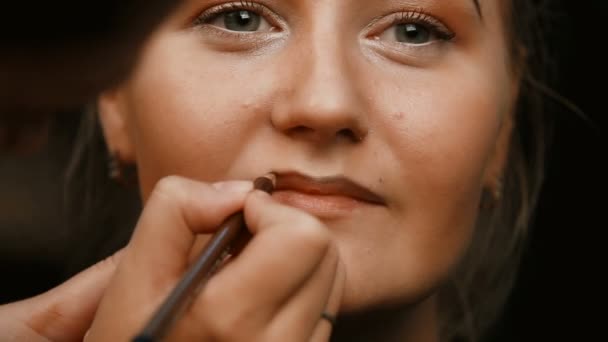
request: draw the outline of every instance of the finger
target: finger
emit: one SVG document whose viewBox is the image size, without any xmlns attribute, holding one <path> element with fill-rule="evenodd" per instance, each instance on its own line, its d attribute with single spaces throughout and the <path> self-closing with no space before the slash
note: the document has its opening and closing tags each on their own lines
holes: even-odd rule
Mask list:
<svg viewBox="0 0 608 342">
<path fill-rule="evenodd" d="M 134 267 L 131 271 L 141 270 L 138 275 L 140 283 L 168 280 L 167 274 L 179 277 L 187 266 L 189 260 L 185 257 L 189 253 L 198 234 L 203 233 L 212 233 L 221 223 L 224 219 L 241 208 L 246 195 L 252 188 L 252 183 L 248 181 L 237 181 L 209 184 L 174 176 L 159 181 L 146 204 L 138 223 L 131 242 L 126 262 L 132 262 L 136 264 L 143 264 L 154 267 L 155 272 L 149 272 L 149 267 L 144 268 Z M 164 279 L 156 279 L 156 275 L 160 275 Z"/>
<path fill-rule="evenodd" d="M 23 301 L 11 304 L 3 309 L 7 309 L 22 322 L 27 329 L 32 330 L 28 333 L 43 337 L 51 341 L 72 341 L 81 340 L 90 326 L 101 298 L 114 272 L 122 254 L 122 250 L 83 271 L 61 285 L 36 297 Z"/>
<path fill-rule="evenodd" d="M 322 311 L 337 319 L 344 289 L 345 281 L 345 269 L 340 259 L 338 260 L 332 288 L 325 309 Z M 323 318 L 318 321 L 318 322 L 311 338 L 310 339 L 311 342 L 326 342 L 330 339 L 333 328 L 334 328 L 333 323 Z"/>
<path fill-rule="evenodd" d="M 103 340 L 124 340 L 132 337 L 157 308 L 180 278 L 188 263 L 188 256 L 197 233 L 213 232 L 225 218 L 242 207 L 246 195 L 252 188 L 251 182 L 227 182 L 213 185 L 177 177 L 168 177 L 159 182 L 149 198 L 141 215 L 132 239 L 114 278 L 103 299 L 88 337 L 90 341 Z"/>
<path fill-rule="evenodd" d="M 315 272 L 327 252 L 329 244 L 329 235 L 321 222 L 304 212 L 278 203 L 261 191 L 255 191 L 247 197 L 244 209 L 248 226 L 255 234 L 248 246 L 229 265 L 210 280 L 197 299 L 191 310 L 192 315 L 203 321 L 209 333 L 215 338 L 236 339 L 257 333 L 264 329 L 281 307 Z"/>
<path fill-rule="evenodd" d="M 327 327 L 327 321 L 321 320 L 321 313 L 327 310 L 329 301 L 337 279 L 336 274 L 339 260 L 337 249 L 332 243 L 319 267 L 314 274 L 308 281 L 288 302 L 275 317 L 271 325 L 269 336 L 269 341 L 277 341 L 284 340 L 287 335 L 294 341 L 310 341 L 317 326 L 328 328 L 331 332 L 331 326 Z"/>
</svg>

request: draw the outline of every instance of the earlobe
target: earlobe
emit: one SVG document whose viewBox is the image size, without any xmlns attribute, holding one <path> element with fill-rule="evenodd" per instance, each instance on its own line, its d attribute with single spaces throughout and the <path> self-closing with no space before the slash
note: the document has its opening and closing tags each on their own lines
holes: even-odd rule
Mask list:
<svg viewBox="0 0 608 342">
<path fill-rule="evenodd" d="M 113 90 L 103 93 L 99 98 L 97 104 L 98 113 L 104 136 L 110 154 L 120 159 L 122 163 L 135 163 L 135 152 L 131 137 L 129 126 L 129 122 L 125 106 L 118 91 Z"/>
</svg>

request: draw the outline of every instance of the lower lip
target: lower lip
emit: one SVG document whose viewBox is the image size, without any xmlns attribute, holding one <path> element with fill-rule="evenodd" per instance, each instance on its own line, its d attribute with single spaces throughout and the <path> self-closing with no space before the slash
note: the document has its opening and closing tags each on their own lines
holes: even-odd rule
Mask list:
<svg viewBox="0 0 608 342">
<path fill-rule="evenodd" d="M 358 209 L 368 206 L 374 206 L 374 204 L 345 196 L 333 195 L 312 194 L 294 191 L 283 190 L 273 192 L 273 198 L 284 204 L 301 209 L 321 219 L 334 219 L 348 216 Z"/>
</svg>

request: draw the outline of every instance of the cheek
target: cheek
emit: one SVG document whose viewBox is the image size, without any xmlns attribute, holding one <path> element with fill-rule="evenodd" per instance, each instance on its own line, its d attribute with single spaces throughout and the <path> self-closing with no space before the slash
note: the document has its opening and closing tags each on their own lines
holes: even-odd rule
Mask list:
<svg viewBox="0 0 608 342">
<path fill-rule="evenodd" d="M 256 70 L 250 65 L 242 65 L 240 70 L 235 67 L 235 63 L 218 61 L 217 56 L 212 59 L 204 50 L 192 51 L 192 42 L 182 42 L 178 39 L 161 40 L 152 46 L 127 88 L 126 97 L 132 135 L 135 146 L 142 190 L 145 198 L 159 178 L 171 174 L 176 174 L 208 181 L 216 180 L 230 175 L 230 169 L 234 161 L 238 159 L 256 130 L 256 125 L 259 121 L 254 113 L 263 113 L 265 86 L 264 82 L 252 82 L 256 75 L 265 71 Z M 265 82 L 271 84 L 267 76 Z M 188 43 L 189 47 L 180 45 Z"/>
<path fill-rule="evenodd" d="M 451 67 L 444 72 L 440 71 L 435 72 L 415 71 L 404 77 L 407 81 L 395 86 L 383 88 L 386 102 L 380 106 L 382 111 L 389 114 L 376 116 L 381 119 L 376 122 L 377 128 L 385 137 L 385 148 L 399 165 L 403 178 L 409 180 L 421 196 L 431 197 L 442 196 L 451 200 L 469 200 L 477 195 L 482 183 L 482 176 L 492 157 L 501 124 L 505 114 L 508 94 L 500 84 L 505 84 L 506 79 L 495 72 L 484 70 L 473 72 L 464 68 Z M 494 72 L 497 77 L 487 77 Z"/>
<path fill-rule="evenodd" d="M 444 72 L 409 71 L 407 75 L 400 75 L 390 84 L 378 90 L 382 104 L 378 105 L 378 110 L 387 114 L 375 115 L 374 130 L 383 138 L 378 149 L 386 152 L 384 165 L 392 165 L 391 183 L 400 184 L 390 196 L 397 199 L 398 222 L 403 222 L 406 227 L 399 242 L 402 249 L 395 247 L 394 251 L 407 250 L 413 261 L 404 263 L 416 278 L 428 280 L 428 284 L 438 284 L 437 280 L 446 276 L 468 246 L 478 211 L 478 200 L 481 190 L 484 172 L 493 155 L 495 145 L 508 96 L 497 84 L 505 84 L 504 79 L 497 75 L 494 82 L 488 79 L 488 69 L 473 73 L 461 68 L 451 69 Z"/>
</svg>

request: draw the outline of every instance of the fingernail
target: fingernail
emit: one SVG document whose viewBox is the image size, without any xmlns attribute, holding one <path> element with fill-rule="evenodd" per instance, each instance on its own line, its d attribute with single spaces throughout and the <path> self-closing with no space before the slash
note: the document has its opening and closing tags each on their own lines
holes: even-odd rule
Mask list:
<svg viewBox="0 0 608 342">
<path fill-rule="evenodd" d="M 246 193 L 250 192 L 253 188 L 253 183 L 249 181 L 222 181 L 211 184 L 215 189 L 222 192 L 239 193 Z"/>
<path fill-rule="evenodd" d="M 255 189 L 252 193 L 252 195 L 257 196 L 257 197 L 266 199 L 271 197 L 269 193 L 259 189 Z"/>
</svg>

